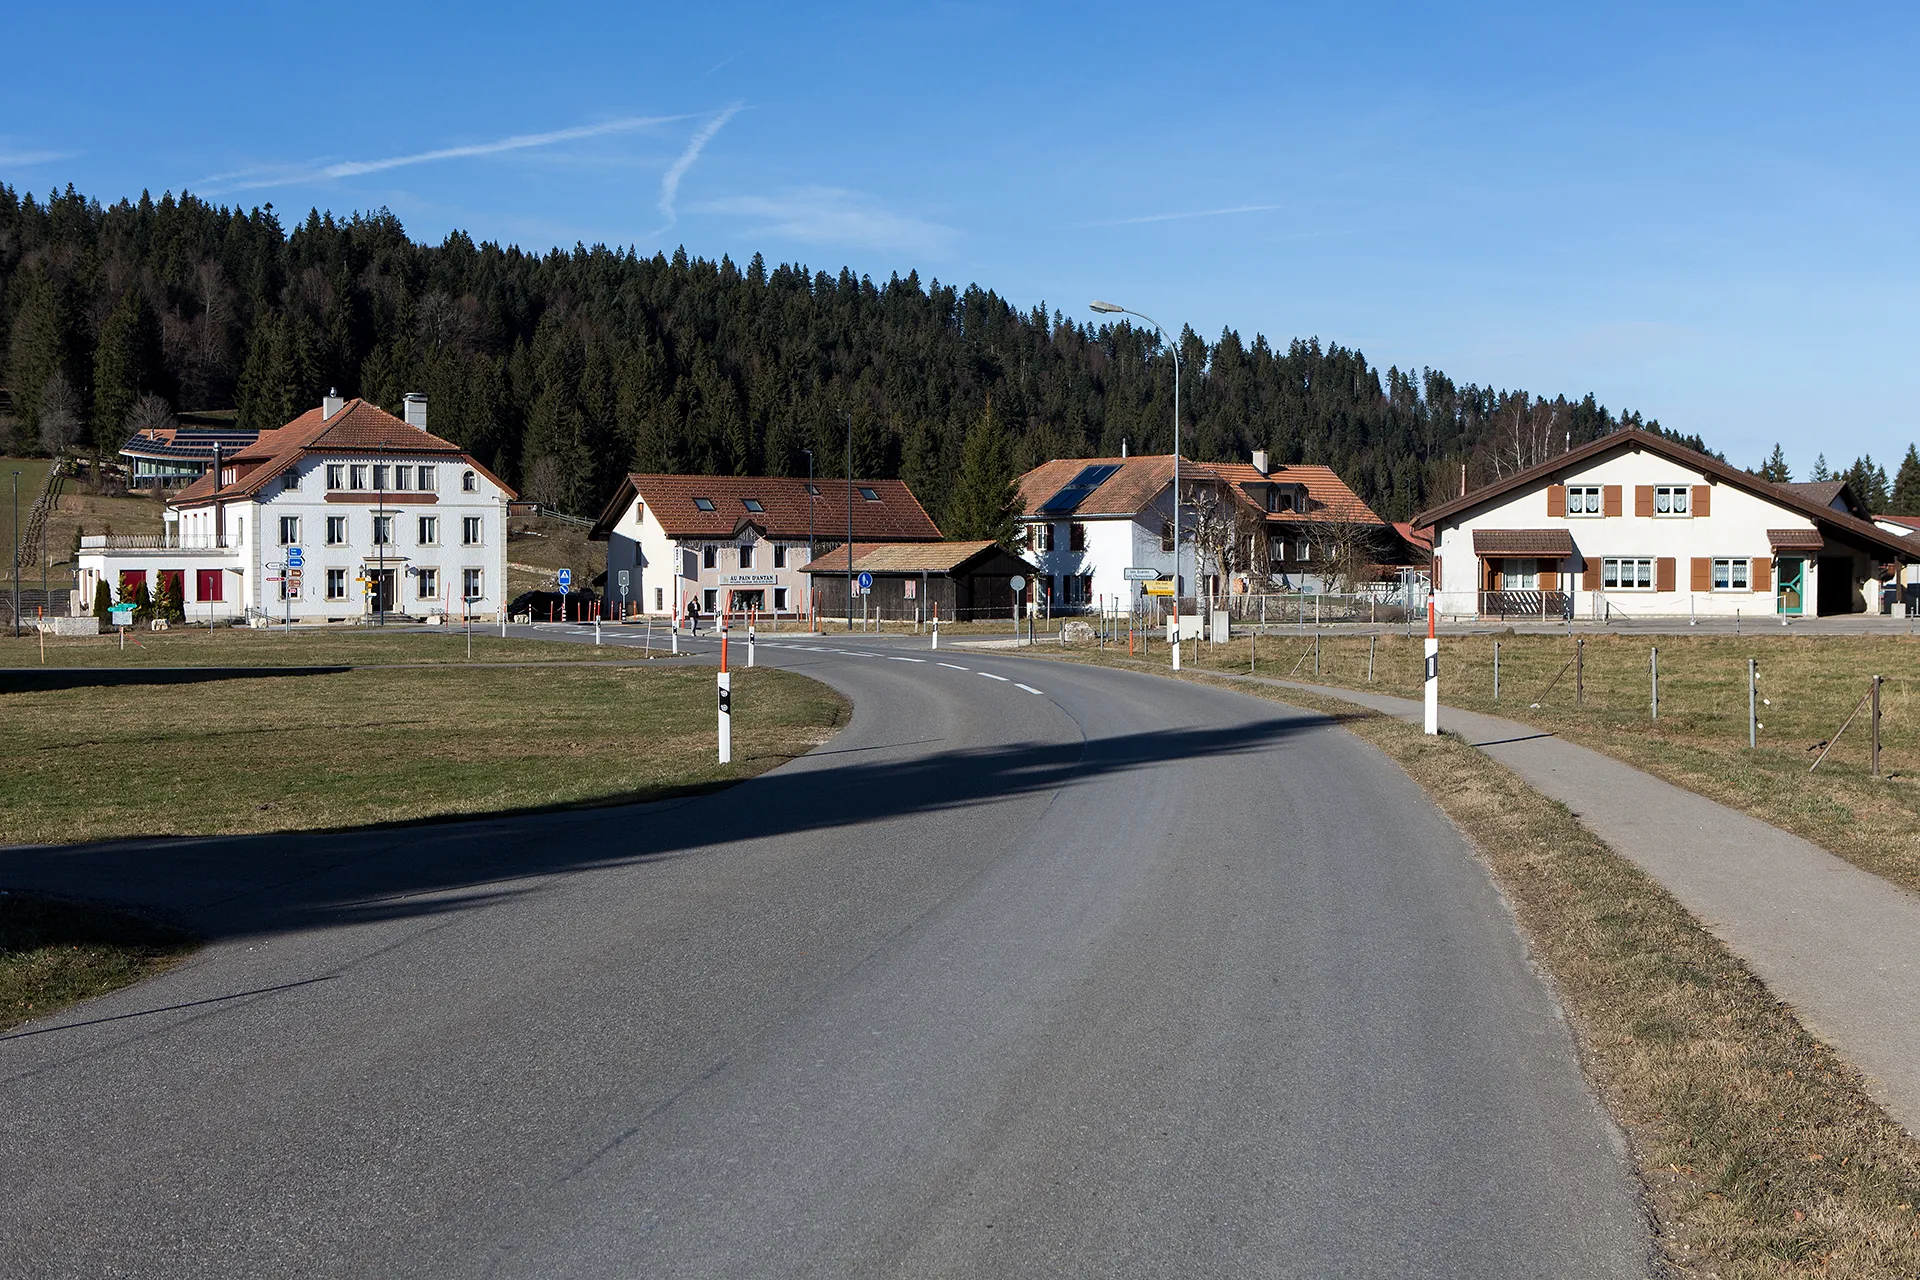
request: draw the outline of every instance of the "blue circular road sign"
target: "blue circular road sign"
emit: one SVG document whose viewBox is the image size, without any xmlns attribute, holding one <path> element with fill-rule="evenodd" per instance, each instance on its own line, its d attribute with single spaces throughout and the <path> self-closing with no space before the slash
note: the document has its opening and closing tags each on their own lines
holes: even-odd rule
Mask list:
<svg viewBox="0 0 1920 1280">
<path fill-rule="evenodd" d="M 859 588 L 863 593 L 871 591 L 873 580 L 872 573 L 863 571 L 858 576 L 857 580 Z"/>
</svg>

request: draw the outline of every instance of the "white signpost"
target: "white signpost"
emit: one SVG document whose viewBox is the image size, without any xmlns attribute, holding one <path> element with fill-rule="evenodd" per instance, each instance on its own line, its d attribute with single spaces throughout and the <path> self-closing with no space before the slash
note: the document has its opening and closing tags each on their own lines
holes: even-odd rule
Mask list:
<svg viewBox="0 0 1920 1280">
<path fill-rule="evenodd" d="M 1012 611 L 1017 643 L 1019 636 L 1019 595 L 1027 585 L 1026 579 L 1021 575 L 1015 575 L 1008 581 L 1014 597 Z"/>
<path fill-rule="evenodd" d="M 618 570 L 617 579 L 618 587 L 621 598 L 621 606 L 620 621 L 624 622 L 627 616 L 627 599 L 629 590 L 630 576 L 628 569 Z"/>
<path fill-rule="evenodd" d="M 1424 731 L 1427 736 L 1439 734 L 1438 719 L 1438 648 L 1436 630 L 1436 610 L 1433 602 L 1429 600 L 1429 630 L 1424 645 Z"/>
</svg>

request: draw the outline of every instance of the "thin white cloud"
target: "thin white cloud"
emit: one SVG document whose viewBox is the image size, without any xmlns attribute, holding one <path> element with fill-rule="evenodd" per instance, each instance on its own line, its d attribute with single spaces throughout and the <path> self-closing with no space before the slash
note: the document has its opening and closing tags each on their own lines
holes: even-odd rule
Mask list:
<svg viewBox="0 0 1920 1280">
<path fill-rule="evenodd" d="M 15 151 L 0 151 L 0 167 L 28 167 L 72 158 L 81 153 L 36 149 L 24 149 Z"/>
<path fill-rule="evenodd" d="M 663 233 L 675 225 L 677 218 L 675 206 L 680 183 L 709 141 L 737 114 L 743 109 L 744 104 L 737 103 L 730 106 L 699 129 L 662 177 L 658 207 L 665 220 L 655 235 Z"/>
<path fill-rule="evenodd" d="M 1206 210 L 1136 216 L 1078 224 L 1084 227 L 1133 225 L 1236 215 L 1279 210 L 1286 206 L 1278 204 L 1260 204 L 1228 207 Z"/>
<path fill-rule="evenodd" d="M 956 235 L 952 227 L 886 210 L 858 192 L 822 186 L 805 186 L 767 195 L 740 195 L 701 202 L 693 207 L 696 211 L 758 220 L 757 232 L 804 243 L 937 255 L 944 253 Z"/>
<path fill-rule="evenodd" d="M 198 184 L 207 194 L 336 180 L 420 164 L 547 147 L 566 142 L 649 128 L 687 118 L 683 116 L 627 117 L 592 124 L 538 133 L 515 135 L 493 141 L 442 148 L 371 160 L 354 160 L 325 163 L 317 160 L 298 165 L 261 166 L 208 176 Z"/>
</svg>

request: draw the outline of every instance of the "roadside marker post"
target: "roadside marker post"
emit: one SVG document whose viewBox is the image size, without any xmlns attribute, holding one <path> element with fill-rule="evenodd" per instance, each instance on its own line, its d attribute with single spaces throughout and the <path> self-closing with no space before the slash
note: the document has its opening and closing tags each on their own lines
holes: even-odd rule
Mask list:
<svg viewBox="0 0 1920 1280">
<path fill-rule="evenodd" d="M 1430 736 L 1439 734 L 1438 711 L 1438 647 L 1436 627 L 1436 607 L 1430 600 L 1428 610 L 1429 631 L 1424 646 L 1425 674 L 1424 687 L 1424 733 Z"/>
<path fill-rule="evenodd" d="M 932 605 L 931 649 L 937 650 L 939 646 L 939 620 L 937 602 Z"/>
<path fill-rule="evenodd" d="M 748 634 L 748 659 L 747 666 L 752 669 L 756 664 L 756 627 L 750 618 Z"/>
<path fill-rule="evenodd" d="M 728 668 L 728 641 L 724 621 L 721 630 L 721 646 L 720 667 L 718 675 L 718 759 L 721 764 L 731 763 L 731 678 Z"/>
</svg>

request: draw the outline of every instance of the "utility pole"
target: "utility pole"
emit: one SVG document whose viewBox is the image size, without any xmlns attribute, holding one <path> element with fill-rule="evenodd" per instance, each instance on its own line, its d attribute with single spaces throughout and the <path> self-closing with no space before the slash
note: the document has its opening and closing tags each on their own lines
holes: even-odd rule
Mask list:
<svg viewBox="0 0 1920 1280">
<path fill-rule="evenodd" d="M 20 473 L 17 469 L 12 472 L 12 550 L 13 572 L 12 610 L 13 616 L 13 634 L 16 638 L 20 633 L 19 543 L 20 531 L 18 516 L 18 482 Z"/>
<path fill-rule="evenodd" d="M 809 510 L 809 538 L 808 565 L 812 564 L 815 558 L 815 512 L 816 496 L 814 451 L 810 448 L 803 450 L 808 458 L 808 474 L 807 491 Z M 817 618 L 814 618 L 812 595 L 813 574 L 807 574 L 807 606 L 811 625 L 817 627 Z"/>
<path fill-rule="evenodd" d="M 842 410 L 846 420 L 847 514 L 847 569 L 846 592 L 846 630 L 852 631 L 851 603 L 854 584 L 853 508 L 854 494 L 852 460 L 852 426 L 850 410 Z"/>
</svg>

